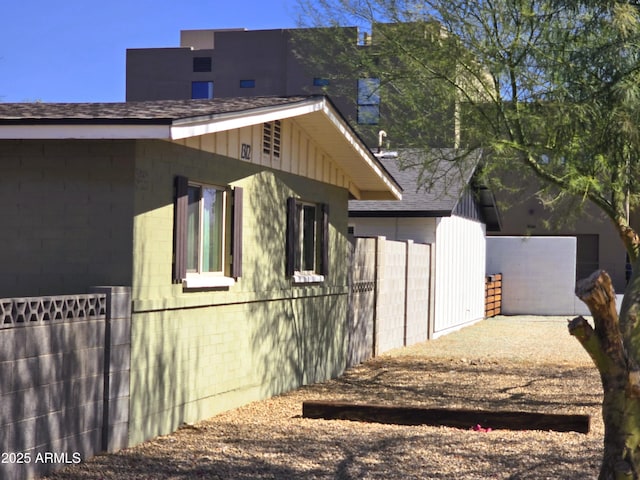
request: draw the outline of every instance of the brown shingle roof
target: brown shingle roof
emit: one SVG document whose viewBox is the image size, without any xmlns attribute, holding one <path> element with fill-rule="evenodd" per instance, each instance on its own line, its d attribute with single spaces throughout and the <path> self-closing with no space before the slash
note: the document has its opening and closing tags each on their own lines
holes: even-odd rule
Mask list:
<svg viewBox="0 0 640 480">
<path fill-rule="evenodd" d="M 291 97 L 252 97 L 203 100 L 169 100 L 109 103 L 0 103 L 0 124 L 86 123 L 128 123 L 167 124 L 182 119 L 204 117 L 255 109 L 289 105 L 308 100 L 313 96 L 293 96 Z"/>
</svg>

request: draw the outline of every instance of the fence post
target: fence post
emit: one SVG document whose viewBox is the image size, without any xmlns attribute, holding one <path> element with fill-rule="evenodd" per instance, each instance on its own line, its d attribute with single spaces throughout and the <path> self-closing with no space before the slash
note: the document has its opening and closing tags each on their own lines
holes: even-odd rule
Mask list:
<svg viewBox="0 0 640 480">
<path fill-rule="evenodd" d="M 410 286 L 409 281 L 409 265 L 411 258 L 411 248 L 413 244 L 413 240 L 407 240 L 405 243 L 405 280 L 404 303 L 404 333 L 403 346 L 407 347 L 407 342 L 408 330 L 409 326 L 408 324 L 410 320 L 409 317 L 409 290 Z"/>
<path fill-rule="evenodd" d="M 379 307 L 378 302 L 380 297 L 381 277 L 382 269 L 379 267 L 383 264 L 384 250 L 386 238 L 385 236 L 377 236 L 375 239 L 375 280 L 373 318 L 373 356 L 376 357 L 379 351 L 379 311 Z"/>
<path fill-rule="evenodd" d="M 436 282 L 436 244 L 435 242 L 430 245 L 430 257 L 429 290 L 429 303 L 428 326 L 427 339 L 433 339 L 435 328 L 435 316 Z"/>
<path fill-rule="evenodd" d="M 96 286 L 89 289 L 91 293 L 104 293 L 106 297 L 106 312 L 105 327 L 103 413 L 102 440 L 102 451 L 113 452 L 128 446 L 130 379 L 131 345 L 131 287 L 121 286 Z"/>
</svg>

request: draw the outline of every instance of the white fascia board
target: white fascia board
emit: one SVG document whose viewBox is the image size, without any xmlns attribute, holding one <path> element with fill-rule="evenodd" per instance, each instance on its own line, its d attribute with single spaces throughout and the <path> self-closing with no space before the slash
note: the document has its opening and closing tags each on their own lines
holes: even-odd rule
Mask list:
<svg viewBox="0 0 640 480">
<path fill-rule="evenodd" d="M 61 125 L 0 125 L 0 139 L 124 139 L 170 139 L 170 125 L 81 125 L 59 124 Z"/>
<path fill-rule="evenodd" d="M 176 140 L 213 133 L 241 128 L 287 118 L 295 117 L 315 112 L 322 109 L 324 100 L 320 100 L 314 99 L 301 104 L 270 107 L 256 111 L 248 111 L 236 113 L 228 113 L 212 116 L 209 118 L 201 120 L 190 120 L 174 122 L 171 128 L 171 139 Z"/>
<path fill-rule="evenodd" d="M 333 124 L 351 145 L 370 169 L 374 171 L 377 176 L 381 179 L 397 200 L 402 200 L 402 195 L 401 190 L 397 188 L 395 184 L 390 180 L 388 175 L 380 166 L 376 160 L 375 156 L 365 147 L 364 147 L 359 139 L 353 135 L 351 130 L 344 121 L 344 120 L 335 113 L 328 103 L 324 104 L 324 113 Z"/>
</svg>

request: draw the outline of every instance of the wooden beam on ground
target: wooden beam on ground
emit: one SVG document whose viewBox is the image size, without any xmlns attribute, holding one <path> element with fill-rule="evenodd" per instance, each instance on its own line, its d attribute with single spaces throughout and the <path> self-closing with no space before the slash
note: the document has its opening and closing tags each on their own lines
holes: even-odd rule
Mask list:
<svg viewBox="0 0 640 480">
<path fill-rule="evenodd" d="M 370 404 L 354 404 L 341 402 L 321 401 L 304 401 L 303 406 L 303 417 L 315 419 L 333 419 L 404 425 L 423 425 L 442 426 L 469 429 L 479 425 L 484 428 L 518 430 L 550 430 L 562 432 L 574 431 L 581 433 L 588 433 L 590 426 L 590 415 L 551 414 L 516 411 L 494 411 L 455 409 L 376 405 Z"/>
</svg>

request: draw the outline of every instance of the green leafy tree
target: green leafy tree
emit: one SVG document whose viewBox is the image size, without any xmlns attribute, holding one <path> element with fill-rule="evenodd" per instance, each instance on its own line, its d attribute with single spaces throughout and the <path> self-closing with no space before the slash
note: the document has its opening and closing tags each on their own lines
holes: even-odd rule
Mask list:
<svg viewBox="0 0 640 480">
<path fill-rule="evenodd" d="M 604 392 L 603 411 L 605 434 L 601 479 L 640 478 L 640 238 L 629 222 L 629 211 L 638 205 L 640 197 L 640 43 L 640 16 L 636 2 L 605 1 L 506 0 L 301 0 L 308 26 L 331 26 L 320 34 L 315 29 L 303 30 L 299 38 L 299 46 L 313 44 L 317 53 L 332 45 L 330 56 L 305 52 L 311 68 L 335 72 L 336 84 L 349 85 L 348 78 L 378 78 L 381 122 L 373 128 L 384 128 L 395 145 L 424 148 L 444 146 L 454 147 L 457 155 L 450 168 L 456 168 L 478 147 L 489 153 L 484 172 L 488 180 L 498 177 L 497 172 L 530 172 L 557 197 L 595 204 L 612 222 L 633 265 L 633 274 L 627 288 L 619 317 L 616 312 L 614 292 L 607 272 L 599 271 L 579 282 L 576 291 L 593 314 L 593 325 L 580 316 L 569 323 L 569 330 L 589 353 L 600 373 Z M 371 37 L 357 43 L 338 26 L 357 25 L 371 32 Z M 431 153 L 422 164 L 422 177 L 428 186 L 433 165 L 444 160 Z"/>
</svg>

